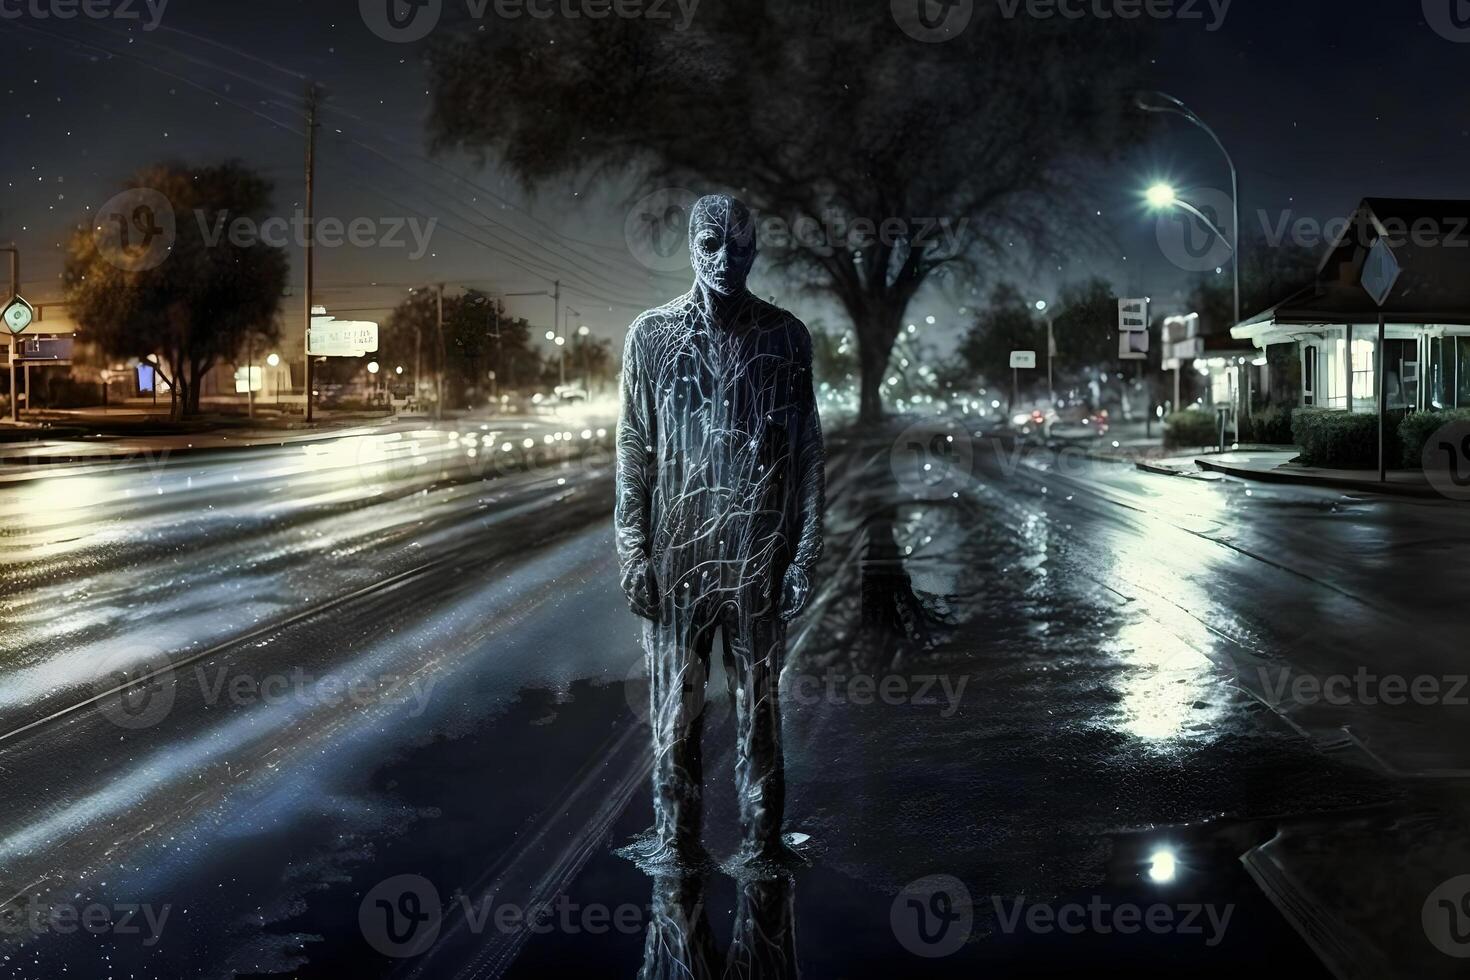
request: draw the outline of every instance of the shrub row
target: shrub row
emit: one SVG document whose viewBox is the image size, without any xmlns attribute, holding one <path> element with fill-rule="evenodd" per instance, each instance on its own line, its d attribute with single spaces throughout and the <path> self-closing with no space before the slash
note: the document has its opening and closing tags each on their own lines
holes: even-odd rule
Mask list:
<svg viewBox="0 0 1470 980">
<path fill-rule="evenodd" d="M 1402 463 L 1404 468 L 1416 469 L 1421 467 L 1423 449 L 1426 442 L 1441 427 L 1451 422 L 1470 421 L 1470 409 L 1449 409 L 1417 412 L 1407 416 L 1399 425 L 1398 433 L 1402 448 Z"/>
<path fill-rule="evenodd" d="M 1302 451 L 1298 461 L 1308 466 L 1349 469 L 1376 469 L 1378 462 L 1378 421 L 1376 413 L 1358 413 L 1317 408 L 1297 409 L 1292 415 L 1292 440 Z M 1404 419 L 1404 411 L 1388 412 L 1385 453 L 1389 466 L 1396 466 L 1404 457 L 1398 428 Z"/>
<path fill-rule="evenodd" d="M 1214 446 L 1217 438 L 1216 418 L 1213 413 L 1197 409 L 1187 409 L 1169 414 L 1165 419 L 1164 434 L 1165 447 L 1170 448 Z"/>
</svg>

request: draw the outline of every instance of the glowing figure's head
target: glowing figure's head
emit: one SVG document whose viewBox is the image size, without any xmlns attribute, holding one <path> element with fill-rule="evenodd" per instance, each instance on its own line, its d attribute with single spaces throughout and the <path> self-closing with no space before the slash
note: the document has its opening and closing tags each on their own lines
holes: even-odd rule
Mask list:
<svg viewBox="0 0 1470 980">
<path fill-rule="evenodd" d="M 723 297 L 743 292 L 757 253 L 754 217 L 743 203 L 728 195 L 708 195 L 698 199 L 691 208 L 689 234 L 691 260 L 697 281 Z"/>
</svg>

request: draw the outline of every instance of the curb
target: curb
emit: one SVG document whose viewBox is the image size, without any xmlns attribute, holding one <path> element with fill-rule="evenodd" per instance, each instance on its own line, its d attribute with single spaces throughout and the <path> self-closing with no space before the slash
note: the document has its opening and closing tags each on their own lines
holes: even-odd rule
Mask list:
<svg viewBox="0 0 1470 980">
<path fill-rule="evenodd" d="M 1431 487 L 1386 483 L 1371 483 L 1364 481 L 1334 477 L 1324 477 L 1295 474 L 1279 470 L 1252 470 L 1200 458 L 1195 461 L 1200 468 L 1232 477 L 1260 482 L 1277 483 L 1355 490 L 1360 492 L 1425 499 L 1446 499 Z"/>
</svg>

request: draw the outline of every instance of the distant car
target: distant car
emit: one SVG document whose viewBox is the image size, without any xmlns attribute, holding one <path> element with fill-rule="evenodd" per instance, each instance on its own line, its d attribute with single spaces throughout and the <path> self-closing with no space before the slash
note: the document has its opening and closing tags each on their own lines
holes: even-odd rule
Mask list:
<svg viewBox="0 0 1470 980">
<path fill-rule="evenodd" d="M 1013 413 L 1011 419 L 1011 429 L 1023 438 L 1044 441 L 1049 437 L 1051 428 L 1057 420 L 1056 411 L 1046 406 L 1037 406 L 1033 408 L 1020 410 Z"/>
<path fill-rule="evenodd" d="M 1083 441 L 1103 437 L 1109 431 L 1109 412 L 1105 409 L 1097 413 L 1080 406 L 1076 409 L 1062 412 L 1060 417 L 1050 428 L 1049 434 L 1050 438 L 1067 441 Z"/>
</svg>

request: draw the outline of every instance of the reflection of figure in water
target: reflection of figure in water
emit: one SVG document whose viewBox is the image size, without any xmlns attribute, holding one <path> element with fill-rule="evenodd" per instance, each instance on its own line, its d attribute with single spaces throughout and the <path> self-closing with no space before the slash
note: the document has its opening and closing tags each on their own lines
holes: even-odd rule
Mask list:
<svg viewBox="0 0 1470 980">
<path fill-rule="evenodd" d="M 800 320 L 750 294 L 745 283 L 756 254 L 754 219 L 743 204 L 727 196 L 706 196 L 690 212 L 690 246 L 696 281 L 688 294 L 639 316 L 629 329 L 624 357 L 615 521 L 623 587 L 635 612 L 643 618 L 654 749 L 655 826 L 640 855 L 645 863 L 698 863 L 702 795 L 701 722 L 708 659 L 716 629 L 722 632 L 737 729 L 736 778 L 743 838 L 741 860 L 758 863 L 779 858 L 784 789 L 777 682 L 782 663 L 786 625 L 805 606 L 821 544 L 824 479 L 822 439 L 813 388 L 810 337 Z"/>
<path fill-rule="evenodd" d="M 645 938 L 644 961 L 638 980 L 712 980 L 717 974 L 717 955 L 704 904 L 704 877 L 697 874 L 658 874 L 653 877 L 650 917 Z"/>
<path fill-rule="evenodd" d="M 795 952 L 793 879 L 785 875 L 739 881 L 734 931 L 722 973 L 718 973 L 715 945 L 705 912 L 703 875 L 654 875 L 651 910 L 639 980 L 711 980 L 718 975 L 727 980 L 795 980 L 799 975 Z"/>
</svg>

